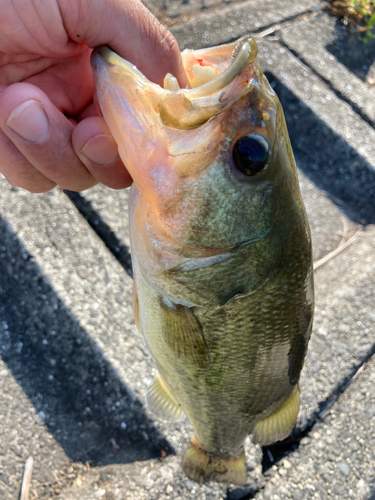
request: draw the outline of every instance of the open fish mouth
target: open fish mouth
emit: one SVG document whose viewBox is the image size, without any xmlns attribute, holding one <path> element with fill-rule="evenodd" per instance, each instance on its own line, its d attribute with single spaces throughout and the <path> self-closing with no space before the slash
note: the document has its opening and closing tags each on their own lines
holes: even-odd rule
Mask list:
<svg viewBox="0 0 375 500">
<path fill-rule="evenodd" d="M 250 37 L 246 37 L 235 43 L 212 48 L 193 51 L 188 49 L 182 52 L 183 62 L 191 89 L 180 89 L 177 80 L 173 75 L 167 74 L 164 80 L 164 88 L 151 82 L 133 65 L 119 56 L 106 46 L 100 46 L 93 51 L 92 58 L 92 64 L 95 72 L 102 75 L 105 71 L 112 85 L 116 83 L 124 87 L 138 87 L 139 91 L 148 98 L 154 108 L 158 110 L 161 119 L 164 125 L 179 129 L 190 129 L 198 126 L 219 113 L 230 104 L 249 92 L 251 86 L 255 85 L 253 78 L 255 69 L 252 64 L 256 57 L 257 49 L 255 41 Z"/>
</svg>

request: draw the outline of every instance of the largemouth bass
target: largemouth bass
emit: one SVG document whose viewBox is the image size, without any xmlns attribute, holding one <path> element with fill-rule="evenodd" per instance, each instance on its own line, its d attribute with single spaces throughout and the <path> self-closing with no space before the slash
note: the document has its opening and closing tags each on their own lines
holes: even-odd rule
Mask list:
<svg viewBox="0 0 375 500">
<path fill-rule="evenodd" d="M 105 47 L 95 49 L 92 59 L 99 102 L 104 117 L 118 144 L 120 154 L 134 180 L 130 196 L 130 225 L 134 280 L 133 308 L 137 326 L 144 336 L 160 373 L 148 389 L 147 402 L 150 409 L 161 418 L 180 420 L 187 416 L 194 427 L 195 434 L 183 459 L 183 468 L 188 477 L 200 483 L 209 480 L 241 484 L 246 480 L 244 441 L 250 433 L 254 442 L 264 445 L 286 438 L 294 427 L 299 407 L 298 383 L 311 331 L 314 299 L 311 242 L 309 226 L 299 189 L 296 168 L 281 105 L 256 61 L 257 46 L 254 40 L 248 36 L 233 44 L 195 51 L 183 51 L 182 56 L 191 89 L 180 89 L 173 75 L 166 75 L 163 88 L 151 82 L 132 65 Z"/>
</svg>

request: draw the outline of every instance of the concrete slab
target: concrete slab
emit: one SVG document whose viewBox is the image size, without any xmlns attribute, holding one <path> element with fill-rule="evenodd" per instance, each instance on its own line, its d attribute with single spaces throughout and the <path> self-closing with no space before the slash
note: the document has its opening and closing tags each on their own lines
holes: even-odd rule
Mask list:
<svg viewBox="0 0 375 500">
<path fill-rule="evenodd" d="M 325 81 L 360 114 L 371 124 L 375 126 L 375 88 L 366 84 L 366 78 L 371 66 L 375 60 L 375 39 L 366 44 L 349 36 L 348 28 L 327 13 L 322 13 L 313 19 L 299 21 L 281 30 L 281 40 L 306 64 Z"/>
<path fill-rule="evenodd" d="M 213 10 L 217 11 L 230 5 L 236 6 L 244 0 L 169 0 L 146 0 L 144 2 L 148 8 L 162 18 L 167 17 L 169 21 L 173 22 L 178 21 L 182 18 L 185 19 L 193 15 L 204 14 Z"/>
<path fill-rule="evenodd" d="M 246 2 L 230 6 L 215 13 L 211 13 L 192 20 L 180 25 L 172 26 L 171 30 L 178 42 L 182 51 L 186 48 L 194 49 L 226 43 L 236 39 L 245 34 L 256 32 L 269 26 L 295 17 L 311 11 L 317 7 L 316 0 L 304 0 L 296 2 L 289 0 L 282 0 L 275 2 L 272 0 L 264 0 L 260 2 L 256 0 L 250 0 Z"/>
<path fill-rule="evenodd" d="M 128 188 L 117 192 L 101 185 L 99 185 L 85 192 L 83 197 L 80 193 L 65 191 L 69 198 L 78 209 L 82 215 L 129 275 L 132 277 L 132 272 L 128 223 Z"/>
<path fill-rule="evenodd" d="M 102 217 L 102 221 L 110 228 L 117 237 L 120 243 L 129 248 L 130 247 L 128 217 L 128 197 L 129 189 L 117 190 L 113 190 L 102 185 L 98 185 L 84 192 L 84 200 L 90 204 L 85 207 L 88 215 L 95 212 Z M 93 221 L 94 228 L 100 224 L 100 218 Z M 73 202 L 76 202 L 76 198 L 73 198 Z M 72 197 L 72 192 L 68 194 Z"/>
<path fill-rule="evenodd" d="M 314 324 L 314 333 L 310 342 L 306 363 L 301 379 L 302 406 L 297 427 L 301 430 L 306 429 L 327 406 L 334 397 L 341 392 L 347 382 L 361 365 L 375 350 L 375 318 L 372 311 L 373 291 L 375 287 L 375 264 L 373 258 L 373 251 L 375 243 L 375 228 L 371 227 L 359 235 L 357 241 L 315 273 L 316 297 L 316 310 Z"/>
<path fill-rule="evenodd" d="M 318 261 L 338 247 L 343 239 L 347 241 L 358 229 L 358 225 L 351 221 L 329 197 L 326 192 L 320 189 L 299 169 L 299 182 L 311 229 L 314 261 Z"/>
<path fill-rule="evenodd" d="M 132 329 L 128 303 L 114 311 L 114 305 L 127 300 L 131 284 L 124 279 L 119 287 L 113 287 L 114 268 L 120 268 L 115 260 L 109 265 L 105 249 L 94 234 L 90 235 L 84 222 L 79 215 L 72 219 L 73 210 L 59 191 L 42 196 L 33 197 L 19 190 L 7 189 L 2 180 L 1 231 L 1 286 L 0 331 L 2 339 L 2 358 L 33 404 L 41 419 L 71 459 L 78 459 L 82 453 L 89 459 L 100 460 L 100 450 L 112 449 L 105 436 L 105 428 L 120 429 L 122 424 L 113 417 L 116 401 L 121 401 L 119 409 L 126 400 L 137 407 L 135 394 L 126 390 L 125 386 L 86 331 L 98 329 L 102 344 L 108 343 L 108 334 L 116 334 L 116 321 L 122 324 L 122 337 L 126 343 L 126 329 Z M 106 316 L 111 318 L 112 330 L 100 331 Z M 82 314 L 78 321 L 69 308 L 72 301 Z M 108 296 L 109 309 L 99 310 L 103 296 Z M 89 294 L 91 300 L 79 301 L 85 294 Z M 21 243 L 15 232 L 24 240 L 26 247 Z"/>
<path fill-rule="evenodd" d="M 30 500 L 51 498 L 58 495 L 65 500 L 104 498 L 134 499 L 198 498 L 207 500 L 252 498 L 264 482 L 256 498 L 309 498 L 310 491 L 322 498 L 327 495 L 370 494 L 365 481 L 371 481 L 371 450 L 366 445 L 371 427 L 363 430 L 365 420 L 373 417 L 367 403 L 373 378 L 358 377 L 357 408 L 350 397 L 342 407 L 338 406 L 345 395 L 331 409 L 338 414 L 329 421 L 325 411 L 344 389 L 347 383 L 374 351 L 375 317 L 373 311 L 373 291 L 375 287 L 375 265 L 373 257 L 375 242 L 374 175 L 374 131 L 320 79 L 284 48 L 268 42 L 261 42 L 260 59 L 283 103 L 298 163 L 303 172 L 301 182 L 314 234 L 315 258 L 319 258 L 336 247 L 344 234 L 347 239 L 359 228 L 358 221 L 368 225 L 353 244 L 316 272 L 317 303 L 315 327 L 301 381 L 302 403 L 298 425 L 291 439 L 280 446 L 270 447 L 264 456 L 282 460 L 288 452 L 287 463 L 276 464 L 274 470 L 264 458 L 263 464 L 270 480 L 263 481 L 260 449 L 247 443 L 249 482 L 244 488 L 228 488 L 215 484 L 199 486 L 186 479 L 180 468 L 180 456 L 189 439 L 192 430 L 187 422 L 174 425 L 156 422 L 142 405 L 146 387 L 152 377 L 153 365 L 142 338 L 135 332 L 130 308 L 131 280 L 114 255 L 126 250 L 128 242 L 125 224 L 126 192 L 117 192 L 98 187 L 81 198 L 81 209 L 93 228 L 100 226 L 103 234 L 111 233 L 104 243 L 59 190 L 43 195 L 32 195 L 9 186 L 0 179 L 0 305 L 1 388 L 0 411 L 2 438 L 0 449 L 0 496 L 6 500 L 13 500 L 18 493 L 25 460 L 31 453 L 36 461 Z M 214 27 L 215 13 L 181 29 L 179 37 L 198 35 L 194 43 L 215 44 L 247 33 L 248 25 L 238 14 L 226 10 Z M 314 482 L 308 452 L 321 464 L 327 447 L 337 459 L 315 472 L 324 483 Z M 346 406 L 353 409 L 351 417 L 358 426 L 347 425 L 340 420 Z M 243 14 L 260 11 L 253 2 L 247 2 L 235 9 Z M 341 439 L 340 426 L 345 429 L 346 440 L 336 455 L 334 444 Z M 359 460 L 353 436 L 364 449 L 363 461 Z M 323 418 L 330 433 L 315 423 L 317 418 Z M 318 452 L 302 448 L 315 440 Z M 347 479 L 343 490 L 339 483 L 340 474 Z M 206 41 L 205 29 L 210 29 L 213 38 Z M 331 198 L 345 209 L 345 215 L 334 205 Z M 344 455 L 348 446 L 353 452 L 352 456 Z M 301 441 L 303 432 L 309 440 Z"/>
<path fill-rule="evenodd" d="M 200 485 L 189 480 L 181 474 L 179 462 L 171 456 L 164 459 L 157 459 L 129 464 L 125 466 L 116 464 L 97 467 L 87 470 L 85 465 L 76 463 L 62 469 L 59 474 L 66 477 L 66 469 L 70 470 L 69 478 L 65 481 L 66 485 L 63 491 L 63 500 L 90 500 L 103 497 L 109 500 L 131 500 L 135 499 L 154 500 L 165 500 L 176 499 L 181 500 L 193 498 L 203 500 L 236 500 L 244 496 L 238 497 L 232 487 L 228 489 L 222 485 L 212 483 L 208 485 Z M 249 468 L 252 476 L 246 486 L 247 491 L 251 491 L 255 494 L 259 486 L 264 480 L 261 474 L 261 468 L 258 464 L 256 471 L 252 469 L 258 461 L 261 452 L 257 450 L 250 455 L 249 462 Z M 43 500 L 49 497 L 41 496 Z"/>
<path fill-rule="evenodd" d="M 35 459 L 34 475 L 41 483 L 54 481 L 53 472 L 55 468 L 59 469 L 63 464 L 69 462 L 69 458 L 60 446 L 56 445 L 52 433 L 48 431 L 39 415 L 38 411 L 9 370 L 5 362 L 0 359 L 0 498 L 4 500 L 18 499 L 21 487 L 21 480 L 27 458 L 31 455 Z M 3 337 L 4 323 L 0 317 L 0 336 Z M 3 352 L 5 346 L 3 338 L 1 342 Z M 18 344 L 18 351 L 23 348 Z"/>
<path fill-rule="evenodd" d="M 280 463 L 271 467 L 266 475 L 267 482 L 264 488 L 254 497 L 258 500 L 269 499 L 282 500 L 286 499 L 305 500 L 312 498 L 321 499 L 344 500 L 348 499 L 369 500 L 375 498 L 375 472 L 374 468 L 375 456 L 375 398 L 373 389 L 375 381 L 375 361 L 373 357 L 354 381 L 319 423 L 315 425 L 312 432 L 301 441 L 299 448 L 289 455 Z"/>
<path fill-rule="evenodd" d="M 171 482 L 175 487 L 186 488 L 186 479 L 180 467 L 180 456 L 191 436 L 191 427 L 186 423 L 171 425 L 155 422 L 141 402 L 154 373 L 153 365 L 143 340 L 134 327 L 130 305 L 132 284 L 131 279 L 62 192 L 58 190 L 42 195 L 35 195 L 11 187 L 1 178 L 0 230 L 0 336 L 3 395 L 0 401 L 0 413 L 5 439 L 1 449 L 0 488 L 2 500 L 13 500 L 21 484 L 23 464 L 31 454 L 36 463 L 32 486 L 36 494 L 31 498 L 48 499 L 57 488 L 64 498 L 64 490 L 74 483 L 76 469 L 80 472 L 86 462 L 93 468 L 116 464 L 121 478 L 123 497 L 130 490 L 141 498 L 150 498 L 147 485 L 154 484 L 155 498 L 159 498 Z M 132 478 L 132 464 L 154 461 L 155 467 L 152 481 L 142 476 L 130 486 L 124 478 Z M 220 498 L 227 489 L 216 485 L 210 494 L 212 499 Z M 184 498 L 193 498 L 196 489 L 190 488 Z M 77 462 L 72 469 L 68 461 Z"/>
</svg>

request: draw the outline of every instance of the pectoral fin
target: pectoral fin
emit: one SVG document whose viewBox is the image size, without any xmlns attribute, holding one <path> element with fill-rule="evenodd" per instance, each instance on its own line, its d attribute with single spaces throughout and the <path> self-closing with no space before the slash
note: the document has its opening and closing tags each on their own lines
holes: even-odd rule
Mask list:
<svg viewBox="0 0 375 500">
<path fill-rule="evenodd" d="M 291 433 L 298 415 L 299 407 L 299 398 L 300 392 L 297 384 L 288 398 L 281 402 L 255 424 L 252 430 L 253 442 L 257 443 L 263 446 L 272 444 L 286 438 Z"/>
<path fill-rule="evenodd" d="M 191 308 L 178 304 L 173 304 L 162 298 L 162 309 L 164 317 L 165 341 L 174 354 L 187 363 L 191 364 L 202 370 L 208 368 L 210 361 L 209 351 L 207 346 L 202 328 L 199 322 Z"/>
<path fill-rule="evenodd" d="M 168 390 L 160 376 L 157 376 L 148 388 L 146 398 L 146 402 L 148 407 L 155 415 L 164 420 L 175 421 L 181 421 L 185 419 L 185 415 L 178 403 L 174 399 L 170 394 Z"/>
</svg>

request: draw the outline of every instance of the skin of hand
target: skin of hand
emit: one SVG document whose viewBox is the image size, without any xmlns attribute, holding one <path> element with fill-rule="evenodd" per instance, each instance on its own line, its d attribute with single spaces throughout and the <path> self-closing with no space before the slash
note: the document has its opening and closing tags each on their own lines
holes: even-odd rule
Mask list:
<svg viewBox="0 0 375 500">
<path fill-rule="evenodd" d="M 161 85 L 166 72 L 172 73 L 178 80 L 181 87 L 186 87 L 187 81 L 177 43 L 173 37 L 138 0 L 0 0 L 0 171 L 11 184 L 33 192 L 45 192 L 57 186 L 74 191 L 86 190 L 99 182 L 116 189 L 128 187 L 133 181 L 119 157 L 116 144 L 94 104 L 94 81 L 90 61 L 92 47 L 105 44 L 138 67 L 151 80 Z"/>
</svg>

